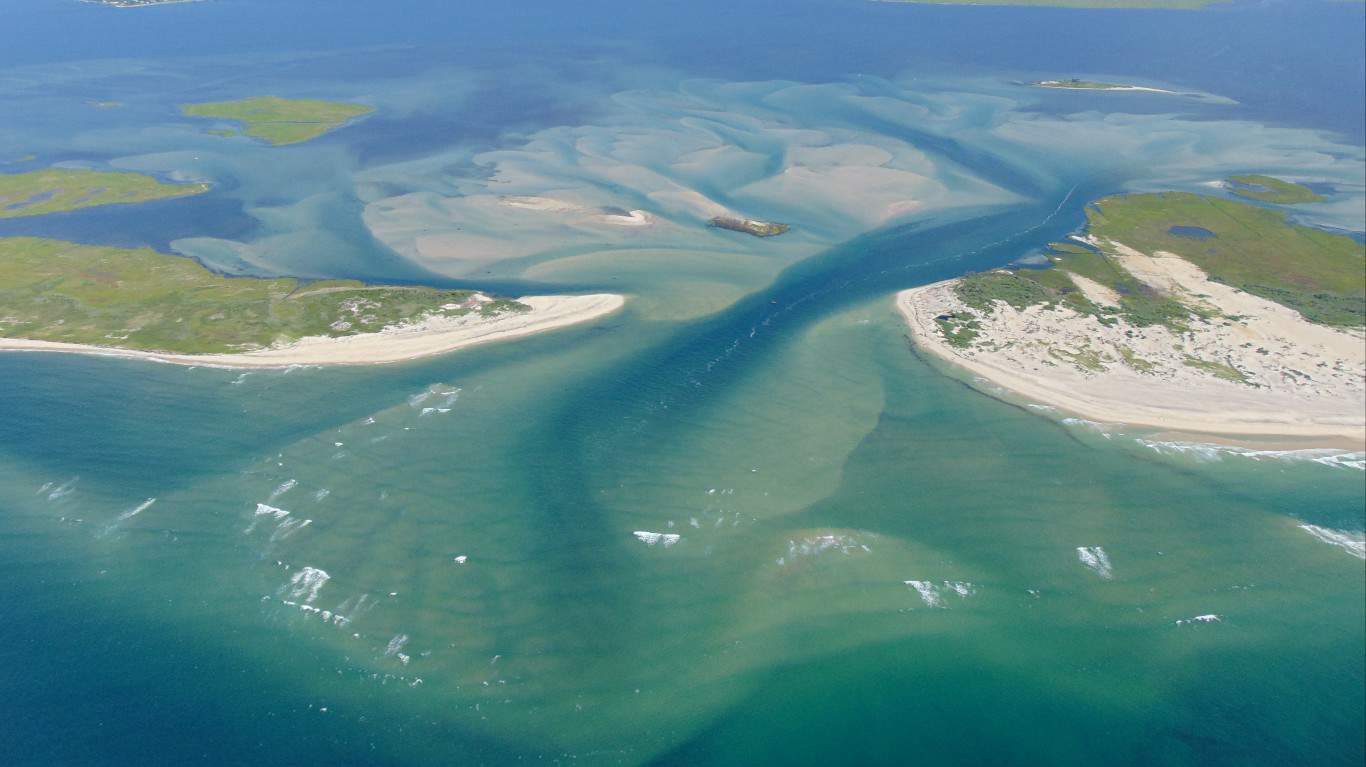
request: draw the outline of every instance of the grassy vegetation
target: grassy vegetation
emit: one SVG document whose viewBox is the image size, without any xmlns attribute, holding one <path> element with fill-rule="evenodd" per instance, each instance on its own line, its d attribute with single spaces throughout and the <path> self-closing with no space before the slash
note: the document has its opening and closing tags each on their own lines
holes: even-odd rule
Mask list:
<svg viewBox="0 0 1366 767">
<path fill-rule="evenodd" d="M 0 237 L 0 336 L 90 344 L 133 349 L 185 353 L 239 352 L 305 336 L 344 336 L 367 332 L 433 315 L 461 316 L 477 310 L 485 314 L 527 310 L 524 304 L 502 301 L 479 305 L 471 291 L 414 287 L 370 286 L 354 281 L 329 281 L 302 285 L 293 278 L 232 278 L 215 275 L 192 260 L 141 249 L 90 246 L 49 239 Z"/>
<path fill-rule="evenodd" d="M 1151 372 L 1156 368 L 1156 364 L 1139 356 L 1131 349 L 1127 346 L 1121 344 L 1116 347 L 1127 365 L 1141 373 Z"/>
<path fill-rule="evenodd" d="M 768 237 L 780 235 L 789 231 L 791 225 L 780 223 L 768 222 L 724 216 L 720 216 L 710 219 L 709 224 L 714 227 L 750 234 L 757 237 Z"/>
<path fill-rule="evenodd" d="M 1236 383 L 1248 384 L 1250 383 L 1243 373 L 1230 365 L 1200 359 L 1187 355 L 1183 361 L 1186 366 L 1197 369 L 1221 379 Z"/>
<path fill-rule="evenodd" d="M 935 318 L 936 323 L 947 341 L 950 345 L 959 348 L 970 348 L 979 336 L 980 324 L 976 318 L 966 314 L 956 313 L 939 316 Z"/>
<path fill-rule="evenodd" d="M 1126 88 L 1127 86 L 1118 84 L 1095 81 L 1089 81 L 1073 78 L 1068 80 L 1056 80 L 1042 81 L 1036 84 L 1044 87 L 1073 89 L 1096 90 L 1109 90 Z"/>
<path fill-rule="evenodd" d="M 1038 281 L 1030 279 L 1017 272 L 998 270 L 992 272 L 968 274 L 954 286 L 955 294 L 968 306 L 983 312 L 990 312 L 995 301 L 1003 301 L 1015 309 L 1021 309 L 1041 303 L 1051 303 L 1054 299 L 1054 294 L 1042 286 Z"/>
<path fill-rule="evenodd" d="M 1302 185 L 1263 175 L 1238 175 L 1229 178 L 1229 191 L 1241 197 L 1274 204 L 1293 204 L 1323 201 L 1323 196 Z"/>
<path fill-rule="evenodd" d="M 49 168 L 44 170 L 22 173 L 0 174 L 0 218 L 41 215 L 100 205 L 133 203 L 202 193 L 210 189 L 207 184 L 168 184 L 148 175 L 129 172 L 108 172 L 74 169 Z"/>
<path fill-rule="evenodd" d="M 274 145 L 288 145 L 310 140 L 339 127 L 348 121 L 374 111 L 372 107 L 363 105 L 307 99 L 286 99 L 273 96 L 261 96 L 232 101 L 200 103 L 182 106 L 182 111 L 186 116 L 229 120 L 244 123 L 246 134 Z"/>
<path fill-rule="evenodd" d="M 1186 193 L 1165 193 L 1117 196 L 1101 200 L 1088 210 L 1089 231 L 1098 237 L 1119 242 L 1146 253 L 1160 250 L 1176 253 L 1202 268 L 1212 279 L 1295 309 L 1312 322 L 1337 326 L 1361 326 L 1366 323 L 1366 247 L 1349 237 L 1289 223 L 1284 213 L 1245 203 Z M 1214 233 L 1212 238 L 1195 240 L 1170 233 L 1172 225 L 1204 228 Z"/>
<path fill-rule="evenodd" d="M 989 273 L 968 275 L 955 286 L 955 293 L 966 304 L 981 311 L 989 311 L 994 301 L 1000 300 L 1017 309 L 1037 304 L 1061 304 L 1081 314 L 1093 316 L 1104 324 L 1113 324 L 1120 318 L 1137 327 L 1164 325 L 1178 331 L 1185 330 L 1193 309 L 1157 293 L 1101 254 L 1070 243 L 1056 243 L 1050 255 L 1053 269 L 997 270 Z M 1117 307 L 1101 306 L 1087 299 L 1071 278 L 1072 274 L 1080 275 L 1115 291 L 1120 298 Z"/>
</svg>

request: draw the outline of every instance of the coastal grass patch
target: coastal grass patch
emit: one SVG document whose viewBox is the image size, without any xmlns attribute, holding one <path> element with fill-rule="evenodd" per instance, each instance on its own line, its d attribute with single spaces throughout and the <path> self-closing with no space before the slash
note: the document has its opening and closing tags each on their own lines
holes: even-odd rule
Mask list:
<svg viewBox="0 0 1366 767">
<path fill-rule="evenodd" d="M 184 105 L 181 109 L 185 116 L 204 118 L 214 118 L 244 123 L 246 135 L 263 140 L 272 145 L 296 144 L 313 139 L 337 128 L 351 120 L 373 112 L 375 108 L 365 105 L 310 99 L 287 99 L 274 96 L 258 96 L 232 101 L 210 102 Z"/>
<path fill-rule="evenodd" d="M 1135 327 L 1163 325 L 1179 332 L 1188 329 L 1188 321 L 1195 310 L 1177 301 L 1159 294 L 1100 253 L 1066 243 L 1053 245 L 1050 257 L 1052 268 L 1036 269 L 1001 270 L 967 275 L 954 286 L 955 293 L 966 305 L 988 314 L 996 301 L 1003 301 L 1017 310 L 1040 304 L 1057 304 L 1095 318 L 1104 325 L 1113 325 L 1121 318 Z M 1073 273 L 1090 279 L 1117 292 L 1120 302 L 1118 307 L 1101 306 L 1088 299 L 1071 278 Z"/>
<path fill-rule="evenodd" d="M 980 323 L 975 316 L 964 313 L 950 313 L 937 316 L 935 321 L 947 343 L 951 346 L 957 348 L 970 348 L 980 335 Z"/>
<path fill-rule="evenodd" d="M 1204 372 L 1222 380 L 1247 385 L 1252 384 L 1243 373 L 1231 365 L 1197 358 L 1187 354 L 1182 361 L 1184 365 Z"/>
<path fill-rule="evenodd" d="M 1136 371 L 1142 373 L 1149 373 L 1154 371 L 1158 367 L 1155 363 L 1140 356 L 1127 346 L 1119 343 L 1116 347 L 1124 363 Z"/>
<path fill-rule="evenodd" d="M 1366 246 L 1349 237 L 1291 223 L 1284 212 L 1242 202 L 1182 192 L 1159 193 L 1106 197 L 1088 208 L 1089 232 L 1104 241 L 1110 240 L 1147 253 L 1166 251 L 1179 255 L 1200 267 L 1211 279 L 1299 311 L 1309 321 L 1331 326 L 1360 327 L 1366 322 Z M 1173 227 L 1197 227 L 1212 232 L 1215 236 L 1198 241 L 1172 233 Z"/>
<path fill-rule="evenodd" d="M 1272 204 L 1294 204 L 1320 202 L 1324 197 L 1305 186 L 1270 176 L 1253 174 L 1232 176 L 1228 180 L 1227 190 L 1238 196 Z"/>
<path fill-rule="evenodd" d="M 112 172 L 81 169 L 50 168 L 20 173 L 0 174 L 0 219 L 57 213 L 101 205 L 134 203 L 199 194 L 208 191 L 209 185 L 204 183 L 186 184 L 168 184 L 148 175 L 132 172 Z"/>
<path fill-rule="evenodd" d="M 1019 271 L 995 270 L 990 272 L 967 274 L 954 285 L 954 291 L 958 298 L 970 307 L 984 313 L 991 313 L 996 301 L 1001 301 L 1018 310 L 1034 305 L 1053 302 L 1053 294 L 1037 281 L 1023 277 Z"/>
<path fill-rule="evenodd" d="M 0 238 L 0 336 L 178 353 L 230 353 L 257 349 L 307 336 L 338 337 L 372 332 L 434 316 L 456 317 L 476 312 L 485 315 L 526 311 L 526 305 L 507 300 L 484 302 L 471 291 L 401 286 L 373 286 L 347 279 L 303 284 L 292 278 L 227 277 L 215 274 L 192 260 L 148 250 L 84 245 L 44 238 Z"/>
</svg>

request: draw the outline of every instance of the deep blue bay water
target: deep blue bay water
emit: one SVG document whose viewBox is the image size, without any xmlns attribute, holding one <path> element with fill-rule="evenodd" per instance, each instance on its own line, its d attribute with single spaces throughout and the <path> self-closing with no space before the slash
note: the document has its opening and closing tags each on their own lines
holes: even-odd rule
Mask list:
<svg viewBox="0 0 1366 767">
<path fill-rule="evenodd" d="M 1298 216 L 1315 225 L 1363 231 L 1363 8 L 1350 3 L 1240 3 L 1199 13 L 967 8 L 824 1 L 473 6 L 217 0 L 133 11 L 24 0 L 6 12 L 12 34 L 0 49 L 0 161 L 37 153 L 39 162 L 136 169 L 215 185 L 204 197 L 0 222 L 0 232 L 160 249 L 229 271 L 477 286 L 503 293 L 614 290 L 631 297 L 623 313 L 567 330 L 390 367 L 242 372 L 58 355 L 0 354 L 0 764 L 758 764 L 1361 764 L 1366 723 L 1366 594 L 1362 560 L 1305 532 L 1305 523 L 1359 536 L 1366 525 L 1366 473 L 1343 451 L 1226 451 L 1116 426 L 1056 420 L 980 389 L 911 349 L 890 298 L 898 290 L 1014 262 L 1079 229 L 1087 203 L 1124 190 L 1199 190 L 1233 172 L 1279 173 L 1324 184 L 1330 200 Z M 208 135 L 178 104 L 262 93 L 364 101 L 378 114 L 310 143 L 280 149 Z M 665 224 L 641 234 L 545 225 L 476 201 L 540 193 L 651 213 Z M 790 235 L 760 241 L 688 225 L 690 192 L 795 226 Z M 1230 99 L 1042 91 L 1018 83 L 1059 76 L 1096 76 Z M 474 265 L 413 243 L 436 234 L 490 256 Z M 1075 550 L 1098 545 L 1110 554 L 1113 578 L 1087 569 Z M 906 581 L 941 583 L 945 609 L 929 609 Z M 791 163 L 824 175 L 808 186 L 776 186 Z M 678 545 L 646 547 L 633 531 L 676 532 Z M 896 174 L 843 176 L 824 166 L 895 168 Z M 884 217 L 903 190 L 919 207 Z M 257 516 L 258 503 L 290 512 L 284 520 Z"/>
</svg>

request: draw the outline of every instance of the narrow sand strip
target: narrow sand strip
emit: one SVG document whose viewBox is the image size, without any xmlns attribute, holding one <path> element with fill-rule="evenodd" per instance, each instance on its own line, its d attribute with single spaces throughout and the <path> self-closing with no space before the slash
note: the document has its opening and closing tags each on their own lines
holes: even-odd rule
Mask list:
<svg viewBox="0 0 1366 767">
<path fill-rule="evenodd" d="M 330 366 L 387 364 L 440 354 L 471 346 L 545 332 L 594 319 L 616 311 L 624 305 L 624 297 L 615 293 L 571 296 L 534 296 L 516 299 L 532 308 L 527 312 L 486 318 L 474 315 L 452 318 L 436 317 L 417 324 L 392 327 L 379 332 L 340 337 L 315 336 L 303 338 L 286 345 L 256 351 L 228 354 L 174 354 L 48 341 L 0 338 L 0 351 L 62 352 L 141 359 L 174 364 L 239 368 L 275 368 L 302 365 Z"/>
</svg>

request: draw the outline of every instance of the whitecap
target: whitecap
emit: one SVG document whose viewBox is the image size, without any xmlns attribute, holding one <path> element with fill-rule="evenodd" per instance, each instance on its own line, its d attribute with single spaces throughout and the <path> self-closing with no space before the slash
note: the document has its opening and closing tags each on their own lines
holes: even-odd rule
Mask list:
<svg viewBox="0 0 1366 767">
<path fill-rule="evenodd" d="M 401 651 L 409 641 L 409 636 L 401 633 L 392 637 L 386 646 L 384 653 L 384 657 L 395 657 L 404 665 L 408 664 L 411 657 Z"/>
<path fill-rule="evenodd" d="M 313 520 L 309 519 L 288 518 L 281 522 L 272 533 L 268 541 L 273 543 L 290 537 L 311 524 Z"/>
<path fill-rule="evenodd" d="M 1175 621 L 1175 625 L 1189 625 L 1195 623 L 1213 623 L 1222 622 L 1221 616 L 1214 614 L 1205 614 L 1186 619 L 1179 619 Z"/>
<path fill-rule="evenodd" d="M 657 544 L 661 544 L 666 548 L 670 547 L 681 540 L 681 535 L 677 534 L 650 532 L 651 531 L 634 531 L 632 535 L 652 548 Z"/>
<path fill-rule="evenodd" d="M 1360 559 L 1366 559 L 1366 536 L 1361 532 L 1351 532 L 1332 529 L 1310 524 L 1302 524 L 1298 526 L 1321 541 L 1341 548 Z"/>
<path fill-rule="evenodd" d="M 794 557 L 818 555 L 828 551 L 837 551 L 843 554 L 848 554 L 858 552 L 866 552 L 870 550 L 853 536 L 844 534 L 823 534 L 825 535 L 810 536 L 795 540 L 788 540 L 788 554 Z"/>
<path fill-rule="evenodd" d="M 1079 561 L 1084 565 L 1095 572 L 1102 578 L 1110 580 L 1113 576 L 1113 569 L 1109 557 L 1102 547 L 1077 547 L 1076 551 Z"/>
<path fill-rule="evenodd" d="M 276 499 L 296 486 L 298 482 L 294 479 L 288 479 L 275 488 L 267 498 L 267 503 L 272 502 Z"/>
<path fill-rule="evenodd" d="M 55 501 L 68 495 L 74 491 L 74 487 L 80 477 L 75 477 L 53 490 L 47 496 L 48 501 Z"/>
<path fill-rule="evenodd" d="M 942 601 L 937 587 L 932 581 L 906 580 L 905 585 L 909 586 L 915 590 L 926 605 L 933 608 L 938 607 L 942 607 Z"/>
<path fill-rule="evenodd" d="M 280 508 L 275 507 L 265 503 L 257 503 L 252 522 L 244 531 L 245 534 L 251 534 L 263 518 L 269 518 L 280 520 L 289 516 L 290 512 Z"/>
<path fill-rule="evenodd" d="M 976 589 L 973 583 L 962 581 L 944 581 L 943 584 L 946 589 L 950 590 L 962 598 L 966 598 L 975 594 Z"/>
<path fill-rule="evenodd" d="M 157 499 L 153 497 L 147 499 L 140 504 L 124 512 L 117 517 L 116 524 L 127 520 L 147 509 L 154 504 Z"/>
<path fill-rule="evenodd" d="M 320 590 L 330 579 L 329 573 L 321 569 L 309 566 L 305 566 L 291 576 L 289 583 L 281 589 L 281 594 L 287 594 L 291 599 L 300 600 L 306 605 L 311 605 L 316 599 Z"/>
<path fill-rule="evenodd" d="M 1257 461 L 1272 460 L 1295 462 L 1307 461 L 1335 468 L 1343 468 L 1366 471 L 1366 453 L 1322 448 L 1312 449 L 1287 449 L 1283 450 L 1257 449 L 1208 443 L 1145 440 L 1140 438 L 1137 443 L 1161 455 L 1185 455 L 1208 461 L 1218 461 L 1227 456 L 1241 457 Z"/>
</svg>

